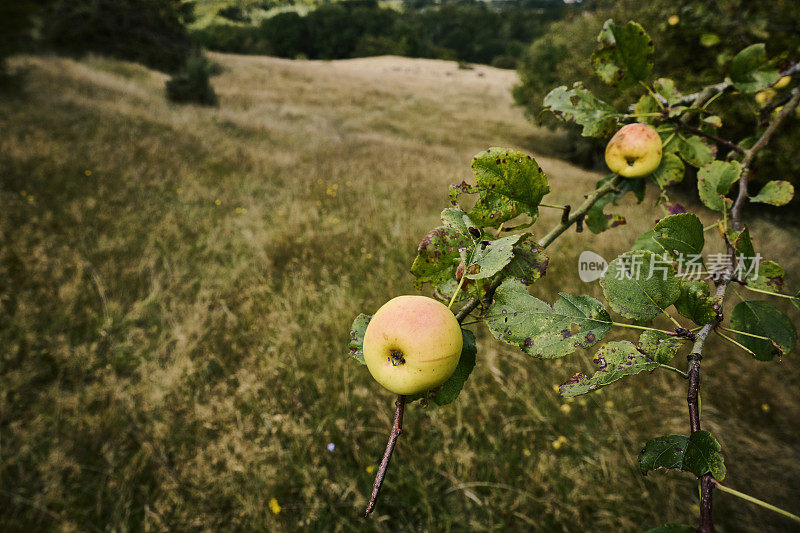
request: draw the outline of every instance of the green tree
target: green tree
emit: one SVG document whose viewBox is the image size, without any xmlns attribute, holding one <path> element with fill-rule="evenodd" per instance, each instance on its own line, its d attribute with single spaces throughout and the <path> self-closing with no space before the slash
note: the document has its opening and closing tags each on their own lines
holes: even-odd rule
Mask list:
<svg viewBox="0 0 800 533">
<path fill-rule="evenodd" d="M 42 33 L 45 44 L 60 53 L 76 55 L 93 52 L 141 63 L 155 69 L 174 73 L 184 67 L 193 50 L 194 46 L 185 28 L 186 12 L 180 0 L 95 0 L 91 2 L 80 0 L 54 0 L 44 13 Z"/>
</svg>

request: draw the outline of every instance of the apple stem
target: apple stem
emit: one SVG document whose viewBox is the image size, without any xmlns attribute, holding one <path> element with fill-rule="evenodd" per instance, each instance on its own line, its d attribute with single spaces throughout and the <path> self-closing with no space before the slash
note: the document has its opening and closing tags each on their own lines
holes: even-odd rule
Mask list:
<svg viewBox="0 0 800 533">
<path fill-rule="evenodd" d="M 395 405 L 395 414 L 394 421 L 387 446 L 377 472 L 369 502 L 365 511 L 365 518 L 371 514 L 375 507 L 378 496 L 381 488 L 397 441 L 402 431 L 402 424 L 405 402 L 405 395 L 398 395 Z"/>
</svg>

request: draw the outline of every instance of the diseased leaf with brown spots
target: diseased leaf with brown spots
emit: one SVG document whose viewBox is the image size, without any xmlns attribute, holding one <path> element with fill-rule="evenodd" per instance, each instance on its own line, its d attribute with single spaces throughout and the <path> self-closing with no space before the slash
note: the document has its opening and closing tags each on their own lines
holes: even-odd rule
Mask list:
<svg viewBox="0 0 800 533">
<path fill-rule="evenodd" d="M 765 203 L 776 206 L 782 206 L 788 204 L 792 199 L 794 195 L 794 187 L 790 182 L 783 180 L 774 180 L 766 183 L 757 195 L 749 198 L 751 202 L 758 202 Z"/>
<path fill-rule="evenodd" d="M 447 282 L 455 279 L 455 271 L 462 259 L 460 249 L 467 250 L 474 246 L 474 242 L 469 238 L 447 226 L 440 226 L 430 231 L 420 243 L 418 247 L 418 254 L 411 268 L 412 274 L 416 277 L 415 286 L 420 289 L 424 283 L 430 283 L 436 287 L 442 286 Z"/>
<path fill-rule="evenodd" d="M 472 167 L 477 183 L 479 198 L 469 216 L 474 221 L 482 226 L 495 227 L 522 214 L 528 214 L 534 222 L 538 217 L 538 208 L 543 196 L 549 193 L 550 189 L 546 176 L 537 163 L 531 156 L 518 151 L 499 148 L 492 148 L 473 157 Z"/>
<path fill-rule="evenodd" d="M 638 350 L 634 344 L 629 341 L 615 341 L 603 345 L 595 355 L 594 360 L 598 367 L 597 371 L 590 377 L 583 375 L 578 379 L 573 378 L 560 386 L 559 391 L 562 396 L 571 397 L 588 393 L 608 385 L 628 375 L 633 375 L 648 370 L 652 370 L 660 366 L 657 362 L 651 359 Z"/>
<path fill-rule="evenodd" d="M 507 343 L 516 345 L 529 355 L 542 358 L 555 358 L 567 355 L 579 348 L 587 348 L 592 346 L 608 333 L 612 326 L 610 317 L 600 301 L 590 296 L 574 296 L 564 293 L 560 293 L 561 298 L 552 306 L 543 301 L 529 295 L 525 286 L 516 279 L 506 279 L 495 292 L 494 300 L 484 319 L 491 332 L 497 339 Z"/>
<path fill-rule="evenodd" d="M 754 288 L 764 290 L 775 293 L 779 293 L 783 290 L 785 272 L 783 268 L 777 263 L 773 261 L 763 261 L 759 263 L 758 272 L 746 280 L 746 286 Z"/>
<path fill-rule="evenodd" d="M 565 122 L 574 122 L 582 127 L 581 136 L 608 138 L 615 132 L 623 115 L 619 114 L 614 107 L 595 97 L 580 84 L 576 84 L 572 89 L 562 86 L 553 89 L 545 96 L 543 104 L 545 109 L 549 110 L 557 117 Z"/>
</svg>

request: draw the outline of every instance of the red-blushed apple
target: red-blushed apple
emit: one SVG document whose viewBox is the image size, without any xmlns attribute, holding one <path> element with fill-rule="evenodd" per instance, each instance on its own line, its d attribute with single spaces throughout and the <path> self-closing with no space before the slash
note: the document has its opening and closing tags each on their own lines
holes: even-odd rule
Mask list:
<svg viewBox="0 0 800 533">
<path fill-rule="evenodd" d="M 641 123 L 634 123 L 623 126 L 611 139 L 606 147 L 605 158 L 608 168 L 612 171 L 624 177 L 633 178 L 643 177 L 651 173 L 659 166 L 662 156 L 662 142 L 660 136 L 651 126 Z"/>
<path fill-rule="evenodd" d="M 418 394 L 434 388 L 445 382 L 454 371 L 459 361 L 463 342 L 461 328 L 450 309 L 434 299 L 416 295 L 408 295 L 394 298 L 383 305 L 371 319 L 364 334 L 363 347 L 364 358 L 369 371 L 377 382 L 391 392 L 402 395 Z"/>
</svg>

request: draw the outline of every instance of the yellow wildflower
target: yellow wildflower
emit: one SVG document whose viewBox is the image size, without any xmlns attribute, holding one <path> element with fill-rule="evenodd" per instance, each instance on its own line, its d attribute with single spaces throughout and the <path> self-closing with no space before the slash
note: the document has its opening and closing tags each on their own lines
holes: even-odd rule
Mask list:
<svg viewBox="0 0 800 533">
<path fill-rule="evenodd" d="M 281 507 L 278 502 L 276 498 L 271 498 L 268 503 L 269 508 L 272 513 L 278 515 L 281 511 Z"/>
</svg>

